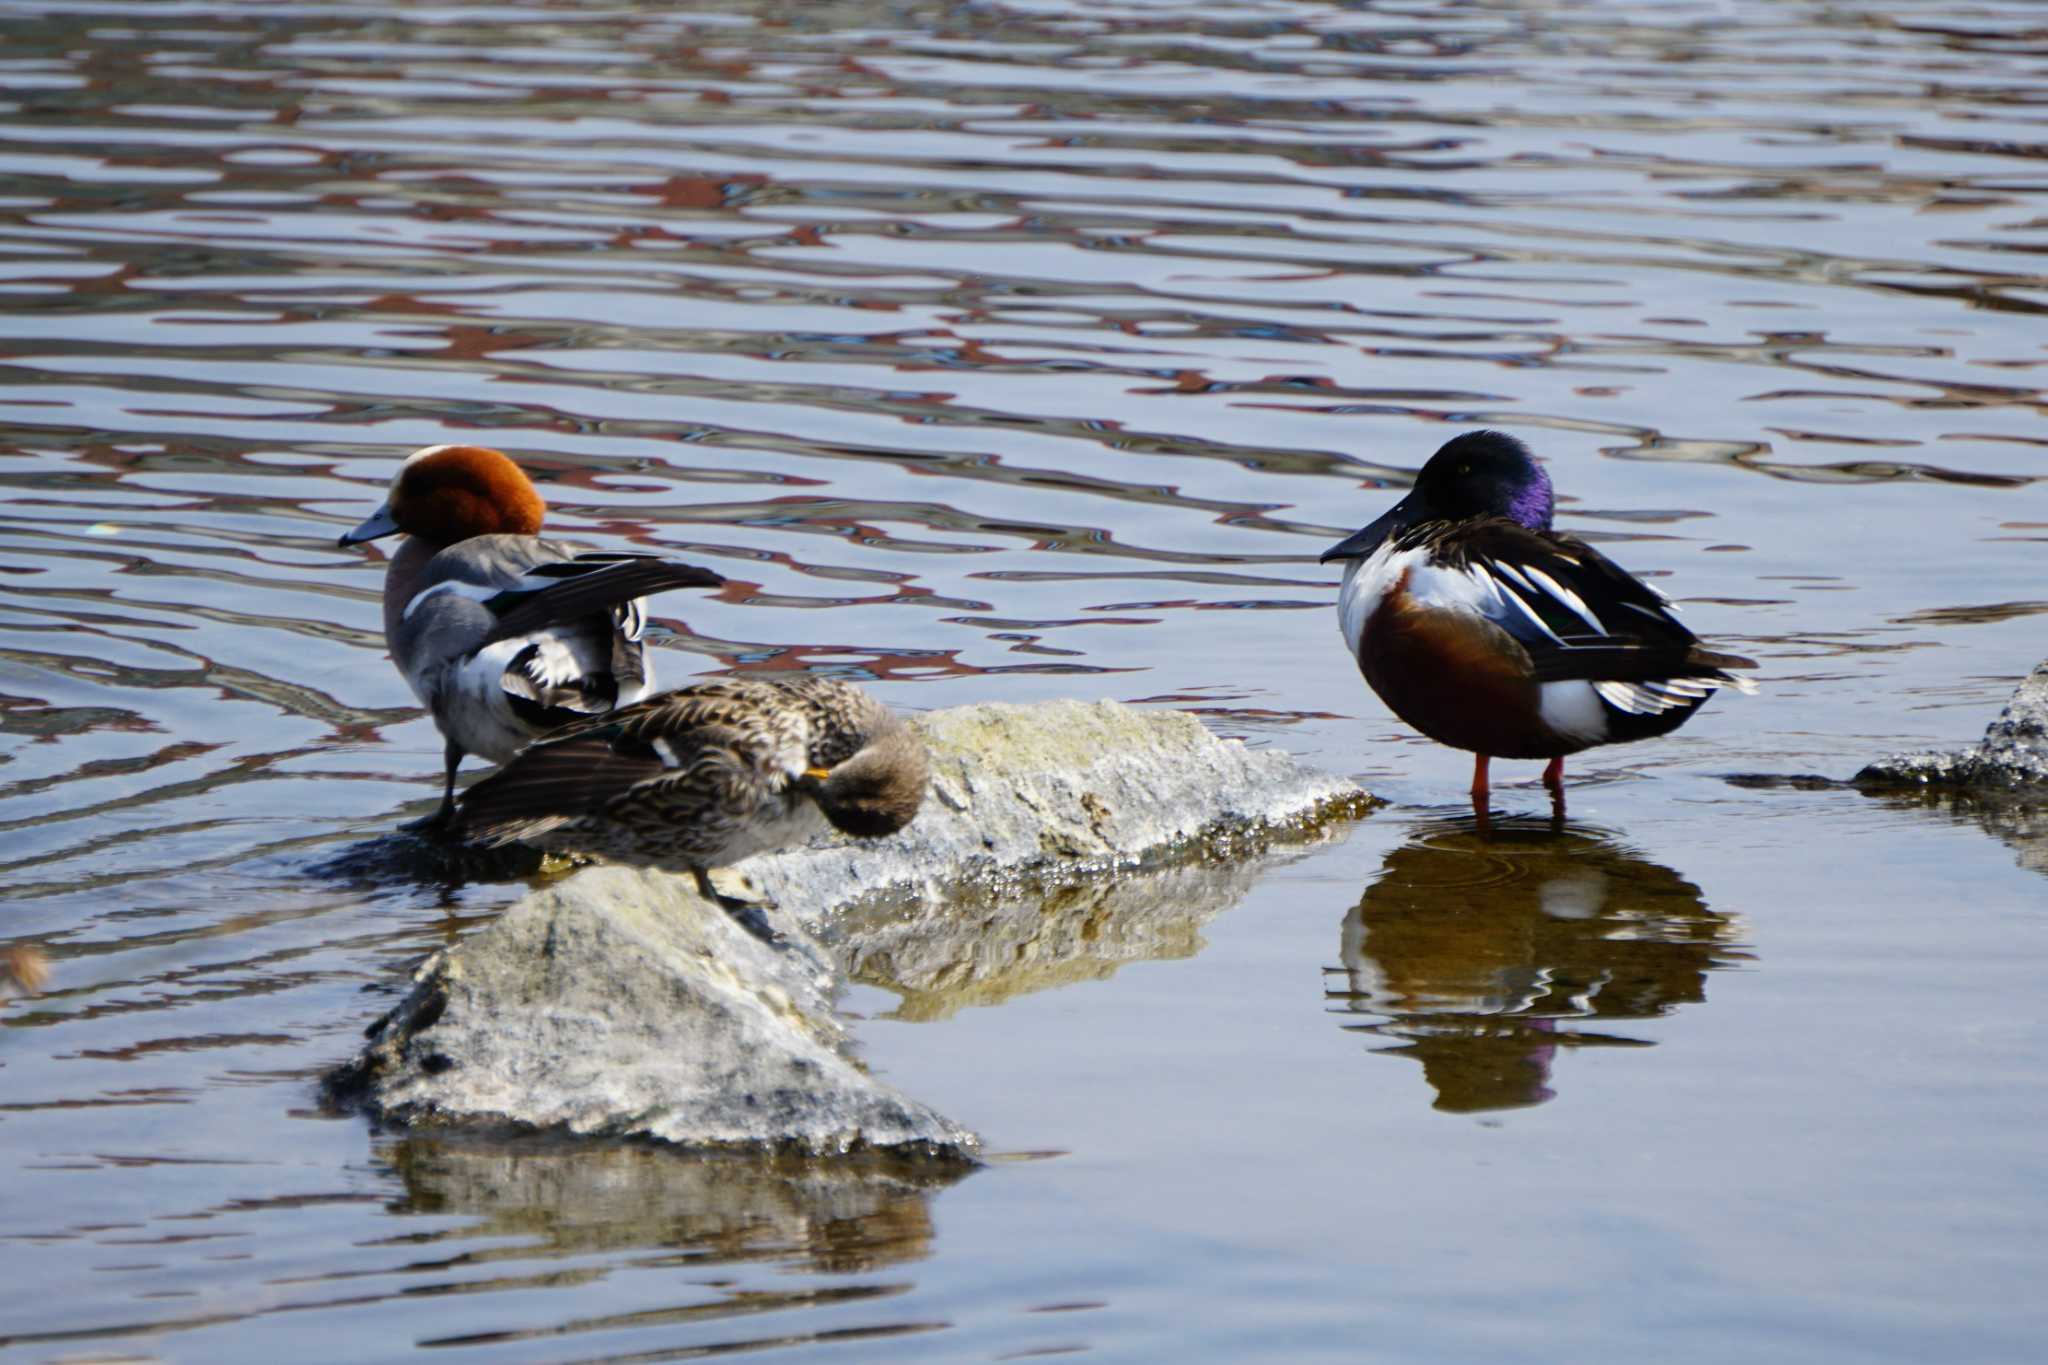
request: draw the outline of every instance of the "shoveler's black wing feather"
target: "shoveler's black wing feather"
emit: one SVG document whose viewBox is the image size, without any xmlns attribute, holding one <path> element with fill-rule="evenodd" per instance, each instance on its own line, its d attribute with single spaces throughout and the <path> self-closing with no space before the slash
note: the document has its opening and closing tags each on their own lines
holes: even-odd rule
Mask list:
<svg viewBox="0 0 2048 1365">
<path fill-rule="evenodd" d="M 489 597 L 485 604 L 496 618 L 486 644 L 578 620 L 595 613 L 631 609 L 634 618 L 623 623 L 630 637 L 637 638 L 641 623 L 631 602 L 648 594 L 681 587 L 720 587 L 725 579 L 709 569 L 651 556 L 589 555 L 539 566 L 523 575 L 521 584 Z"/>
<path fill-rule="evenodd" d="M 1755 666 L 1751 660 L 1704 650 L 1661 595 L 1582 541 L 1568 535 L 1532 530 L 1503 517 L 1468 521 L 1425 523 L 1404 533 L 1398 548 L 1426 548 L 1431 572 L 1464 577 L 1448 587 L 1464 605 L 1473 606 L 1527 649 L 1536 681 L 1651 682 L 1679 678 L 1728 679 L 1724 669 Z"/>
</svg>

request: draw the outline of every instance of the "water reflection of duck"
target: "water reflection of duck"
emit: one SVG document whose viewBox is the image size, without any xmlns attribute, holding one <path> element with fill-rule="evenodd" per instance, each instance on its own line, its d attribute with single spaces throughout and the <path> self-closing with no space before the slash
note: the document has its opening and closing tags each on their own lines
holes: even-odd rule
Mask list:
<svg viewBox="0 0 2048 1365">
<path fill-rule="evenodd" d="M 1667 599 L 1583 542 L 1552 530 L 1554 499 L 1550 480 L 1522 443 L 1499 432 L 1480 431 L 1448 441 L 1424 466 L 1411 492 L 1376 520 L 1323 553 L 1322 561 L 1346 560 L 1338 613 L 1344 637 L 1370 687 L 1401 720 L 1440 743 L 1475 753 L 1471 802 L 1485 819 L 1490 758 L 1549 759 L 1543 778 L 1560 817 L 1564 809 L 1563 757 L 1594 746 L 1652 738 L 1677 729 L 1720 687 L 1754 691 L 1754 683 L 1729 670 L 1755 667 L 1750 659 L 1708 651 L 1674 615 Z"/>
<path fill-rule="evenodd" d="M 1418 1059 L 1443 1111 L 1474 1112 L 1538 1104 L 1552 1097 L 1551 1067 L 1559 1047 L 1648 1044 L 1646 1040 L 1560 1025 L 1569 1019 L 1650 1019 L 1704 998 L 1704 974 L 1748 957 L 1735 946 L 1736 921 L 1707 909 L 1698 888 L 1671 869 L 1636 856 L 1599 831 L 1506 824 L 1484 837 L 1464 822 L 1430 824 L 1387 856 L 1384 867 L 1343 922 L 1341 982 L 1327 993 L 1342 1012 L 1384 1016 L 1380 1022 L 1351 1025 L 1359 1031 L 1402 1041 L 1385 1051 Z"/>
<path fill-rule="evenodd" d="M 546 505 L 524 472 L 501 452 L 477 446 L 439 445 L 417 451 L 400 466 L 384 505 L 339 540 L 343 547 L 403 532 L 406 537 L 387 569 L 384 597 L 385 635 L 395 663 L 446 739 L 444 799 L 435 821 L 444 826 L 452 816 L 455 775 L 465 752 L 504 763 L 532 739 L 555 728 L 648 696 L 654 679 L 642 637 L 646 593 L 680 587 L 721 585 L 724 579 L 709 570 L 652 556 L 590 553 L 539 536 Z"/>
</svg>

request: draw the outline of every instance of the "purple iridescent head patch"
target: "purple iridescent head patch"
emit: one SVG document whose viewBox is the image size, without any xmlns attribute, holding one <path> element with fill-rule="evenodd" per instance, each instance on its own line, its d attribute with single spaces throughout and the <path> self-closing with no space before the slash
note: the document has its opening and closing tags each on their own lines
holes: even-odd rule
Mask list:
<svg viewBox="0 0 2048 1365">
<path fill-rule="evenodd" d="M 1532 460 L 1528 466 L 1530 478 L 1514 495 L 1508 505 L 1508 515 L 1522 526 L 1537 530 L 1548 530 L 1551 526 L 1555 505 L 1552 483 L 1544 469 Z"/>
</svg>

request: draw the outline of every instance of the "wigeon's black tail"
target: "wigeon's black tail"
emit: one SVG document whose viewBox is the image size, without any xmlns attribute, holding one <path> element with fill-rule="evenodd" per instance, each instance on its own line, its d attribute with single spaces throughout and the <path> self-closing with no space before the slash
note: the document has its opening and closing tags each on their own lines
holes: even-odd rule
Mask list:
<svg viewBox="0 0 2048 1365">
<path fill-rule="evenodd" d="M 623 606 L 638 598 L 669 589 L 723 586 L 723 576 L 701 567 L 651 556 L 587 556 L 535 566 L 524 574 L 521 585 L 494 595 L 485 602 L 496 619 L 484 645 L 576 621 Z"/>
</svg>

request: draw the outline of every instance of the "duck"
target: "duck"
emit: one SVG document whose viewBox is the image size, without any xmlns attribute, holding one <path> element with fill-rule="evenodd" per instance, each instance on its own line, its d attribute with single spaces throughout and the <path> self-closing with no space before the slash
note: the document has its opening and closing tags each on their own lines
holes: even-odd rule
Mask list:
<svg viewBox="0 0 2048 1365">
<path fill-rule="evenodd" d="M 668 589 L 721 586 L 725 579 L 710 570 L 653 555 L 585 552 L 572 544 L 539 536 L 547 506 L 530 478 L 508 455 L 487 447 L 441 443 L 415 451 L 395 471 L 385 503 L 337 542 L 345 548 L 401 533 L 405 538 L 390 559 L 383 588 L 383 625 L 392 660 L 445 739 L 443 799 L 422 827 L 445 831 L 453 821 L 456 774 L 466 754 L 504 764 L 531 741 L 574 721 L 606 713 L 654 692 L 653 668 L 644 639 L 647 594 Z"/>
<path fill-rule="evenodd" d="M 929 755 L 916 733 L 889 708 L 854 684 L 827 676 L 793 679 L 714 679 L 677 689 L 564 727 L 536 742 L 462 793 L 455 820 L 463 835 L 493 846 L 514 842 L 692 874 L 703 897 L 738 915 L 757 904 L 716 891 L 709 870 L 834 829 L 859 839 L 883 838 L 909 825 L 922 803 L 929 781 Z"/>
<path fill-rule="evenodd" d="M 1756 668 L 1754 660 L 1708 649 L 1676 616 L 1670 600 L 1576 537 L 1552 529 L 1556 500 L 1550 478 L 1522 441 L 1496 430 L 1461 434 L 1443 445 L 1422 468 L 1411 490 L 1382 515 L 1322 553 L 1320 561 L 1344 563 L 1338 610 L 1342 635 L 1368 685 L 1400 720 L 1438 743 L 1474 753 L 1471 804 L 1482 825 L 1486 819 L 1491 759 L 1548 760 L 1542 779 L 1560 821 L 1565 811 L 1564 758 L 1592 747 L 1645 740 L 1677 730 L 1720 688 L 1753 693 L 1756 682 L 1733 670 Z"/>
</svg>

